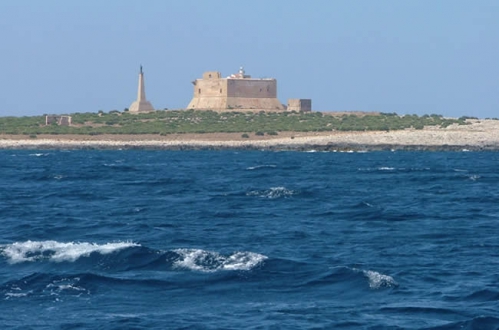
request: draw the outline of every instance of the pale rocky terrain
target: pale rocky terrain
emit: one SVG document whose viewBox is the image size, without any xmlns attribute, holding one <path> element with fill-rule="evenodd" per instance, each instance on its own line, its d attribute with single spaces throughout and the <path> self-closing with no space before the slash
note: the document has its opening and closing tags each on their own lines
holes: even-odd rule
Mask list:
<svg viewBox="0 0 499 330">
<path fill-rule="evenodd" d="M 174 134 L 166 136 L 150 135 L 102 135 L 92 136 L 70 135 L 41 135 L 35 138 L 19 136 L 0 135 L 0 149 L 79 149 L 83 148 L 96 149 L 124 149 L 128 148 L 161 149 L 259 149 L 282 150 L 379 150 L 399 149 L 418 150 L 499 150 L 499 120 L 467 120 L 471 125 L 452 125 L 446 128 L 428 127 L 422 130 L 409 129 L 400 131 L 378 132 L 281 132 L 276 136 L 257 136 L 249 133 L 250 138 L 242 138 L 240 133 L 188 134 Z"/>
</svg>

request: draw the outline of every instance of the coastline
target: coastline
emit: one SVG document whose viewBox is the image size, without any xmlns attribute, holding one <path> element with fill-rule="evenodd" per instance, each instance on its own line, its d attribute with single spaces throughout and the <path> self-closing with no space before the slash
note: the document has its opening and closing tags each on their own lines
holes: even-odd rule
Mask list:
<svg viewBox="0 0 499 330">
<path fill-rule="evenodd" d="M 240 133 L 171 134 L 166 136 L 150 135 L 99 135 L 95 136 L 83 135 L 43 135 L 36 137 L 0 135 L 0 149 L 26 149 L 30 150 L 45 149 L 104 149 L 185 150 L 221 150 L 230 149 L 239 150 L 312 151 L 375 151 L 379 150 L 458 151 L 499 151 L 499 120 L 469 120 L 470 125 L 452 125 L 446 128 L 426 127 L 421 130 L 410 129 L 397 131 L 335 132 L 281 132 L 275 136 L 256 136 L 250 133 L 250 138 L 242 138 Z"/>
</svg>

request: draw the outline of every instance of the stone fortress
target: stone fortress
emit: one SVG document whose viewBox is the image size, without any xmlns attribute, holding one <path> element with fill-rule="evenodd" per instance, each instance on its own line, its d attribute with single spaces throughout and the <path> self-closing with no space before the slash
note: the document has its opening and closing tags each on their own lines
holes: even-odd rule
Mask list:
<svg viewBox="0 0 499 330">
<path fill-rule="evenodd" d="M 216 71 L 205 72 L 201 78 L 193 81 L 194 89 L 193 97 L 186 109 L 203 110 L 226 111 L 289 111 L 312 111 L 311 99 L 290 99 L 287 106 L 281 104 L 277 97 L 277 81 L 273 78 L 253 78 L 245 73 L 244 69 L 242 66 L 238 73 L 222 78 L 221 73 Z M 150 102 L 146 100 L 145 91 L 144 74 L 141 66 L 140 68 L 137 100 L 132 103 L 129 110 L 132 113 L 155 111 Z"/>
<path fill-rule="evenodd" d="M 288 108 L 282 104 L 277 97 L 277 81 L 273 78 L 253 78 L 245 73 L 244 69 L 242 66 L 238 73 L 222 78 L 220 72 L 213 71 L 204 73 L 201 79 L 193 80 L 194 90 L 193 98 L 187 107 L 189 109 L 224 111 L 222 110 L 249 110 L 284 111 Z M 311 100 L 296 100 L 289 100 L 291 108 L 287 110 L 307 111 L 311 111 Z"/>
</svg>

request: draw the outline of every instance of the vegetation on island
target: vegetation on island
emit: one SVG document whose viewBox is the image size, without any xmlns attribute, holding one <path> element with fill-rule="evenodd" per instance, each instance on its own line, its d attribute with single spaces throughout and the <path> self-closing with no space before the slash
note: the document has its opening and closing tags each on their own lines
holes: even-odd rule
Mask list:
<svg viewBox="0 0 499 330">
<path fill-rule="evenodd" d="M 121 112 L 114 110 L 107 113 L 100 111 L 96 113 L 72 113 L 72 126 L 60 126 L 56 124 L 45 125 L 45 116 L 17 117 L 0 117 L 0 133 L 7 134 L 23 134 L 35 137 L 39 134 L 76 134 L 89 135 L 112 134 L 154 134 L 165 135 L 177 133 L 251 133 L 255 135 L 276 135 L 283 131 L 306 132 L 347 131 L 385 131 L 409 129 L 422 129 L 427 126 L 447 127 L 454 124 L 464 125 L 469 117 L 463 117 L 456 119 L 450 119 L 436 114 L 419 116 L 415 115 L 406 115 L 400 116 L 394 113 L 366 114 L 350 114 L 334 115 L 329 113 L 313 112 L 239 112 L 235 111 L 223 112 L 192 110 L 159 110 L 154 112 L 134 114 L 127 111 Z"/>
</svg>

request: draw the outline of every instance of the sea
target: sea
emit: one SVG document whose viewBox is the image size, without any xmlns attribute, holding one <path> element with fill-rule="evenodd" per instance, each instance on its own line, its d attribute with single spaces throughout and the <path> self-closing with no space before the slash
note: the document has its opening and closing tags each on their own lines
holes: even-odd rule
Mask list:
<svg viewBox="0 0 499 330">
<path fill-rule="evenodd" d="M 427 152 L 405 151 L 354 152 L 238 151 L 56 150 L 0 150 L 0 329 L 499 329 L 499 152 Z"/>
</svg>

